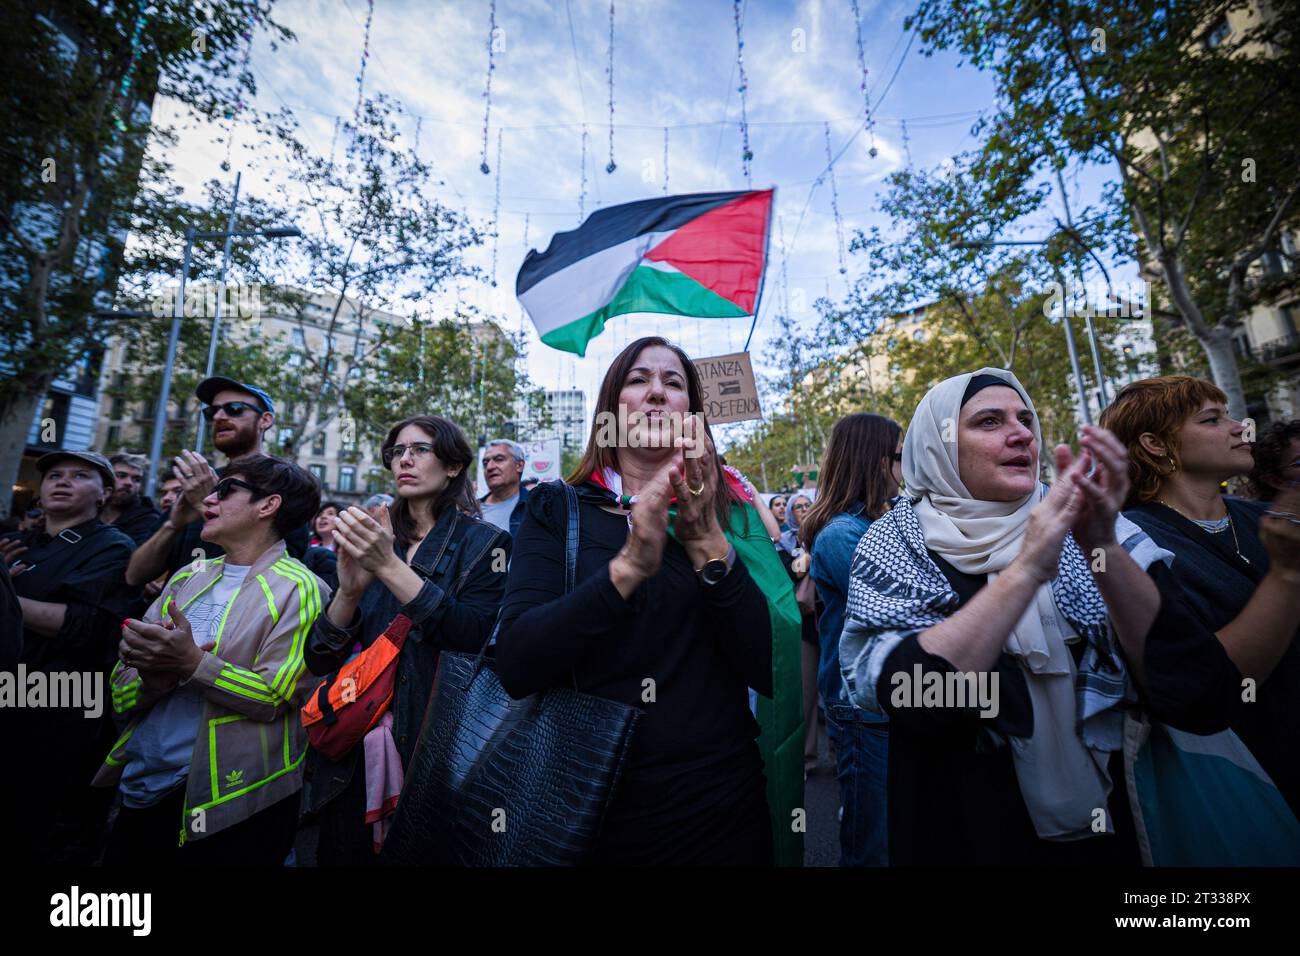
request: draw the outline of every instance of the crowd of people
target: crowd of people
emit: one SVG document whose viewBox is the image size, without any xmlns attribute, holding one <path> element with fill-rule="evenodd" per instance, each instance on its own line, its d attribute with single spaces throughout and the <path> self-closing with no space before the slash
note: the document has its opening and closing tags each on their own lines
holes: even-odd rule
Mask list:
<svg viewBox="0 0 1300 956">
<path fill-rule="evenodd" d="M 255 385 L 216 376 L 196 388 L 222 465 L 185 450 L 159 476 L 157 505 L 142 495 L 149 464 L 137 455 L 58 450 L 39 458 L 40 500 L 0 534 L 0 671 L 31 675 L 92 675 L 107 688 L 107 706 L 61 700 L 0 708 L 8 766 L 20 768 L 0 815 L 21 858 L 42 863 L 125 865 L 284 865 L 305 822 L 315 826 L 318 865 L 377 864 L 430 714 L 442 653 L 487 654 L 506 693 L 516 701 L 566 687 L 640 711 L 587 859 L 595 864 L 798 865 L 804 780 L 818 758 L 818 725 L 824 721 L 837 770 L 841 866 L 984 864 L 1157 865 L 1300 863 L 1300 420 L 1261 430 L 1230 418 L 1225 395 L 1207 380 L 1171 375 L 1128 384 L 1077 444 L 1046 449 L 1032 398 L 1010 371 L 984 368 L 935 384 L 905 424 L 865 411 L 840 418 L 827 441 L 815 493 L 763 495 L 715 449 L 694 362 L 674 344 L 654 336 L 629 343 L 604 373 L 595 415 L 630 415 L 615 445 L 594 428 L 582 460 L 563 482 L 522 483 L 526 453 L 509 438 L 489 441 L 478 463 L 462 429 L 433 409 L 393 424 L 381 446 L 391 490 L 354 505 L 326 499 L 314 474 L 262 448 L 276 417 L 272 397 Z M 384 649 L 393 652 L 393 687 L 353 740 L 309 736 L 315 719 L 331 729 L 350 697 L 332 695 Z M 533 794 L 538 815 L 563 818 L 563 792 Z M 472 753 L 451 774 L 473 774 Z M 474 495 L 475 465 L 488 493 Z"/>
</svg>

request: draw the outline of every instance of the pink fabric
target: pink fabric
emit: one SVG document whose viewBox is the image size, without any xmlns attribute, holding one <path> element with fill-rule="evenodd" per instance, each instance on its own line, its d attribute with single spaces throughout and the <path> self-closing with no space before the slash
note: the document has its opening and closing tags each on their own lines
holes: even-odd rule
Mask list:
<svg viewBox="0 0 1300 956">
<path fill-rule="evenodd" d="M 379 853 L 386 838 L 404 781 L 404 776 L 400 757 L 396 749 L 392 732 L 393 720 L 392 713 L 389 709 L 366 735 L 363 742 L 365 769 L 366 803 L 365 822 L 374 826 L 374 852 Z"/>
</svg>

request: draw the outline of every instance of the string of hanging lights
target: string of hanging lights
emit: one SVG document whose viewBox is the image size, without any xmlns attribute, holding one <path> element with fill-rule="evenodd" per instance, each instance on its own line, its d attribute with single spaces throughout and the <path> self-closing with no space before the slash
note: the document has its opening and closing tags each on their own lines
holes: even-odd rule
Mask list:
<svg viewBox="0 0 1300 956">
<path fill-rule="evenodd" d="M 357 92 L 357 98 L 354 110 L 354 120 L 359 126 L 363 99 L 364 81 L 368 62 L 370 55 L 370 36 L 374 10 L 374 0 L 368 0 L 368 10 L 364 29 L 363 48 L 361 60 L 356 78 Z"/>
<path fill-rule="evenodd" d="M 741 111 L 740 130 L 742 142 L 742 166 L 747 185 L 751 185 L 751 165 L 754 155 L 750 147 L 747 113 L 747 78 L 744 66 L 743 50 L 744 46 L 742 27 L 742 0 L 733 0 L 733 13 L 737 42 L 737 65 L 740 84 L 738 90 L 740 97 Z"/>
<path fill-rule="evenodd" d="M 614 153 L 614 26 L 615 11 L 614 3 L 611 1 L 609 12 L 609 31 L 607 75 L 608 79 L 609 138 L 609 159 L 605 169 L 608 174 L 612 174 L 616 168 Z"/>
<path fill-rule="evenodd" d="M 496 23 L 495 18 L 496 0 L 490 0 L 489 30 L 487 42 L 488 58 L 488 67 L 486 76 L 485 89 L 482 95 L 485 103 L 485 110 L 483 122 L 481 159 L 480 166 L 480 172 L 485 175 L 489 174 L 491 170 L 487 162 L 491 100 L 492 78 L 495 67 L 494 55 L 495 51 Z"/>
<path fill-rule="evenodd" d="M 861 70 L 860 89 L 863 95 L 864 105 L 864 121 L 869 140 L 869 156 L 873 158 L 879 155 L 874 136 L 874 121 L 872 114 L 868 89 L 868 79 L 869 71 L 866 64 L 864 43 L 862 37 L 862 24 L 858 0 L 850 0 L 855 23 L 855 34 L 859 66 Z"/>
</svg>

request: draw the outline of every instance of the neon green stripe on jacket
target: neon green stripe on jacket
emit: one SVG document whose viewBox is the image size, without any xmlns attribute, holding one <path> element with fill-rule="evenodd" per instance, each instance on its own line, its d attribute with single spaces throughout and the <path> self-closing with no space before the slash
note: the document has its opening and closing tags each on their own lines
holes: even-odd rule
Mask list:
<svg viewBox="0 0 1300 956">
<path fill-rule="evenodd" d="M 272 683 L 272 687 L 287 700 L 292 698 L 297 682 L 305 671 L 305 645 L 312 625 L 321 612 L 321 601 L 319 584 L 314 574 L 304 567 L 282 560 L 275 563 L 272 570 L 297 583 L 299 599 L 298 623 L 293 636 L 290 651 Z"/>
</svg>

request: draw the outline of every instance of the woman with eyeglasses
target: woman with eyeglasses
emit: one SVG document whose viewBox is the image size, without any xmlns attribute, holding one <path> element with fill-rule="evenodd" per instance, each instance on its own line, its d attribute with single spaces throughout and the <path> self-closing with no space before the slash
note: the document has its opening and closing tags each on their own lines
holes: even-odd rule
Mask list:
<svg viewBox="0 0 1300 956">
<path fill-rule="evenodd" d="M 1126 385 L 1100 419 L 1127 447 L 1131 488 L 1123 513 L 1174 556 L 1168 569 L 1151 568 L 1166 612 L 1149 637 L 1138 673 L 1152 716 L 1177 729 L 1204 736 L 1231 728 L 1253 755 L 1296 815 L 1300 818 L 1300 760 L 1296 759 L 1300 730 L 1300 488 L 1281 489 L 1270 503 L 1250 501 L 1222 494 L 1223 482 L 1249 473 L 1255 464 L 1244 424 L 1229 415 L 1226 395 L 1211 382 L 1187 376 L 1162 376 Z"/>
<path fill-rule="evenodd" d="M 357 645 L 369 648 L 400 612 L 414 624 L 398 658 L 397 684 L 388 715 L 371 733 L 390 734 L 403 770 L 410 764 L 442 649 L 477 652 L 488 637 L 502 599 L 511 544 L 509 534 L 481 520 L 467 469 L 474 456 L 459 426 L 440 416 L 418 415 L 393 425 L 382 447 L 382 459 L 393 475 L 397 500 L 376 519 L 354 506 L 340 512 L 332 529 L 338 557 L 338 590 L 311 632 L 306 660 L 313 673 L 324 675 L 339 669 Z M 320 837 L 317 861 L 320 865 L 365 865 L 373 863 L 382 840 L 383 820 L 368 826 L 365 818 L 382 815 L 384 783 L 379 769 L 362 759 L 372 748 L 359 744 L 339 762 L 330 761 L 314 749 L 309 751 L 309 783 L 304 804 L 309 813 L 319 813 Z"/>
</svg>

